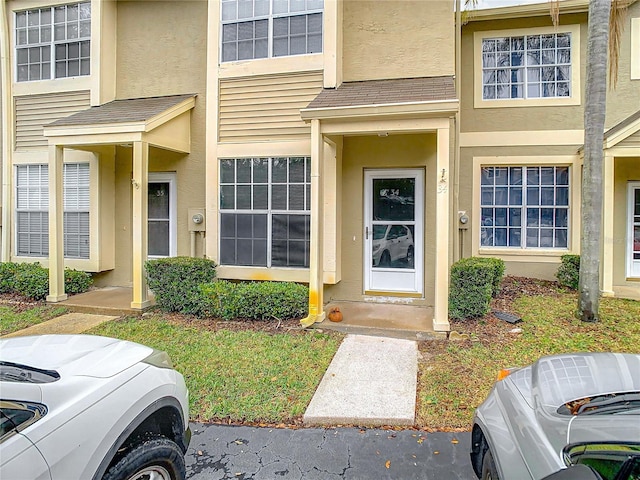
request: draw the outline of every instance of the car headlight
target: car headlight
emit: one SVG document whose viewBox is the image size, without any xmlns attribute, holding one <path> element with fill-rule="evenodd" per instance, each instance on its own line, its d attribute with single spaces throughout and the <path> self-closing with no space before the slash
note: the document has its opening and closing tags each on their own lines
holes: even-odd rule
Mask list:
<svg viewBox="0 0 640 480">
<path fill-rule="evenodd" d="M 171 360 L 169 356 L 166 352 L 159 350 L 154 349 L 152 353 L 141 362 L 155 366 L 159 368 L 173 369 L 173 365 Z"/>
</svg>

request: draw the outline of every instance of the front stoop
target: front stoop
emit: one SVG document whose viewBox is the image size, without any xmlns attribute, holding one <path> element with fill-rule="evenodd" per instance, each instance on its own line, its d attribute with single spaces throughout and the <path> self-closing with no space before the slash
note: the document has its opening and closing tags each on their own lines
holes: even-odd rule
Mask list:
<svg viewBox="0 0 640 480">
<path fill-rule="evenodd" d="M 348 335 L 340 346 L 323 378 L 303 417 L 304 423 L 308 425 L 352 425 L 369 426 L 392 425 L 413 425 L 415 420 L 418 351 L 416 342 L 411 340 L 360 335 Z"/>
<path fill-rule="evenodd" d="M 34 335 L 57 334 L 78 334 L 86 331 L 105 322 L 119 318 L 115 316 L 77 313 L 68 313 L 47 321 L 32 326 L 25 329 L 2 336 L 4 338 Z"/>
</svg>

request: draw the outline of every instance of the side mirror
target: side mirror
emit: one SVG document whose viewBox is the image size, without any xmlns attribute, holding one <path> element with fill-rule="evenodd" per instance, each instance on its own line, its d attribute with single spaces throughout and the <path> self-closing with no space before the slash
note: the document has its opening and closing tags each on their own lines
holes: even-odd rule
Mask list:
<svg viewBox="0 0 640 480">
<path fill-rule="evenodd" d="M 575 465 L 572 465 L 567 468 L 554 473 L 544 478 L 543 480 L 602 480 L 602 477 L 590 467 L 582 464 Z"/>
</svg>

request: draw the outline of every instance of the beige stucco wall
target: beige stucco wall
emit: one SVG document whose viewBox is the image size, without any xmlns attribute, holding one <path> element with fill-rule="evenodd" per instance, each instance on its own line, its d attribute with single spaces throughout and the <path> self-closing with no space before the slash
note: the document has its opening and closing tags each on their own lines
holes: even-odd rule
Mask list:
<svg viewBox="0 0 640 480">
<path fill-rule="evenodd" d="M 191 153 L 187 155 L 154 148 L 149 149 L 149 172 L 176 172 L 177 184 L 177 255 L 190 255 L 190 235 L 188 229 L 188 209 L 205 207 L 205 107 L 207 3 L 199 1 L 161 2 L 132 1 L 118 2 L 117 23 L 117 72 L 116 98 L 123 99 L 187 93 L 197 94 L 196 104 L 191 113 Z M 118 146 L 113 160 L 115 181 L 110 187 L 115 199 L 115 270 L 98 275 L 97 285 L 127 285 L 131 283 L 132 269 L 131 202 L 132 148 Z M 202 237 L 197 237 L 196 254 L 203 255 Z"/>
<path fill-rule="evenodd" d="M 450 75 L 454 75 L 454 19 L 451 1 L 443 0 L 418 1 L 413 0 L 344 0 L 343 21 L 343 81 L 351 81 Z"/>
<path fill-rule="evenodd" d="M 629 181 L 640 181 L 640 158 L 616 158 L 614 166 L 614 203 L 615 207 L 614 218 L 614 229 L 613 240 L 614 244 L 613 255 L 613 286 L 633 286 L 637 288 L 639 286 L 638 282 L 627 282 L 626 275 L 627 234 L 628 216 L 628 207 L 627 190 Z"/>
<path fill-rule="evenodd" d="M 363 241 L 364 223 L 363 214 L 364 169 L 369 168 L 425 168 L 425 255 L 424 260 L 425 300 L 406 300 L 417 304 L 434 305 L 434 286 L 435 232 L 433 227 L 435 220 L 436 135 L 432 134 L 400 135 L 391 135 L 387 137 L 365 136 L 345 137 L 343 142 L 342 175 L 341 189 L 342 195 L 342 232 L 341 241 L 342 279 L 337 285 L 325 286 L 325 302 L 336 300 L 364 300 L 363 275 Z"/>
</svg>

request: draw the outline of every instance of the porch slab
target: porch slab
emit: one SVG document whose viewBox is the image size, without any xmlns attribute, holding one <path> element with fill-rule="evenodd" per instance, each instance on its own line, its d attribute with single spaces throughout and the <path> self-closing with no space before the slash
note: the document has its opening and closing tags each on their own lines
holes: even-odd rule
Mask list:
<svg viewBox="0 0 640 480">
<path fill-rule="evenodd" d="M 74 295 L 63 301 L 55 304 L 67 307 L 71 311 L 75 312 L 105 315 L 114 315 L 118 316 L 127 315 L 138 315 L 143 314 L 144 310 L 130 308 L 133 296 L 133 289 L 130 287 L 124 287 L 114 286 L 97 288 L 84 293 Z"/>
<path fill-rule="evenodd" d="M 304 423 L 308 425 L 348 425 L 369 426 L 392 425 L 413 425 L 415 417 L 418 351 L 416 342 L 411 340 L 360 335 L 346 335 L 323 378 L 303 417 Z"/>
<path fill-rule="evenodd" d="M 413 340 L 424 340 L 440 338 L 446 338 L 446 332 L 435 332 L 433 328 L 433 311 L 431 307 L 398 304 L 344 301 L 336 301 L 328 304 L 325 309 L 325 321 L 313 325 L 313 328 L 320 328 L 338 331 L 345 333 Z M 328 318 L 328 314 L 332 307 L 340 307 L 344 319 L 340 322 L 331 322 Z"/>
<path fill-rule="evenodd" d="M 3 336 L 2 338 L 36 335 L 53 334 L 78 334 L 86 331 L 105 322 L 118 318 L 118 316 L 101 315 L 77 313 L 69 313 L 27 328 Z"/>
</svg>

